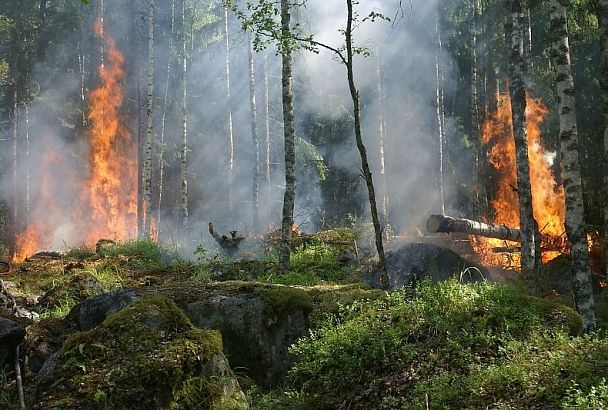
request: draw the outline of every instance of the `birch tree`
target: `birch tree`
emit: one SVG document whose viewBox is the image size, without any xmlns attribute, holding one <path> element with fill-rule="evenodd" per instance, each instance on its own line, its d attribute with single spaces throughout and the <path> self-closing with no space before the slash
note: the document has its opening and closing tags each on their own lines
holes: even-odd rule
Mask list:
<svg viewBox="0 0 608 410">
<path fill-rule="evenodd" d="M 229 216 L 232 223 L 234 215 L 234 166 L 235 156 L 234 138 L 232 113 L 231 90 L 230 59 L 230 46 L 229 31 L 228 8 L 226 5 L 224 8 L 224 26 L 225 48 L 225 74 L 226 96 L 226 110 L 227 116 L 226 121 L 228 141 L 228 160 L 229 164 L 228 175 L 228 194 Z"/>
<path fill-rule="evenodd" d="M 187 53 L 186 30 L 186 0 L 182 0 L 181 19 L 181 39 L 180 52 L 181 74 L 181 131 L 180 168 L 180 176 L 181 194 L 180 205 L 181 227 L 185 234 L 188 230 L 189 225 L 188 190 L 188 167 L 187 156 L 188 152 L 187 121 Z"/>
<path fill-rule="evenodd" d="M 255 62 L 252 38 L 249 38 L 248 45 L 249 79 L 250 103 L 250 110 L 251 132 L 253 146 L 254 162 L 252 180 L 252 226 L 254 230 L 259 228 L 259 193 L 260 159 L 259 137 L 257 127 L 256 87 L 255 74 Z"/>
<path fill-rule="evenodd" d="M 171 21 L 169 49 L 169 54 L 166 71 L 161 123 L 160 135 L 158 149 L 158 188 L 157 207 L 156 218 L 158 226 L 158 235 L 160 238 L 160 233 L 163 196 L 165 163 L 164 159 L 165 139 L 166 124 L 168 105 L 169 90 L 171 74 L 171 68 L 173 64 L 173 54 L 172 52 L 174 44 L 175 26 L 175 0 L 171 0 Z"/>
<path fill-rule="evenodd" d="M 438 185 L 440 196 L 440 201 L 441 213 L 445 214 L 444 168 L 445 162 L 444 156 L 445 132 L 443 117 L 444 108 L 443 103 L 442 58 L 442 43 L 439 8 L 439 2 L 437 2 L 435 10 L 436 16 L 435 29 L 436 41 L 435 54 L 436 108 L 438 159 L 439 170 L 438 173 Z"/>
<path fill-rule="evenodd" d="M 143 196 L 143 237 L 150 238 L 151 230 L 151 216 L 152 174 L 152 155 L 153 133 L 153 102 L 154 80 L 154 17 L 155 7 L 154 0 L 150 0 L 148 7 L 148 62 L 147 85 L 146 112 L 146 138 L 144 159 L 143 176 L 144 187 Z"/>
<path fill-rule="evenodd" d="M 562 166 L 562 176 L 566 197 L 566 228 L 570 250 L 574 284 L 573 285 L 576 307 L 583 319 L 584 330 L 589 331 L 595 328 L 594 300 L 589 263 L 589 258 L 584 221 L 584 210 L 582 185 L 579 162 L 579 147 L 575 101 L 575 91 L 574 82 L 571 70 L 566 7 L 570 2 L 564 0 L 552 0 L 550 19 L 551 23 L 552 47 L 553 60 L 556 73 L 556 82 L 558 97 L 560 132 L 560 150 Z"/>
<path fill-rule="evenodd" d="M 519 200 L 520 228 L 522 232 L 521 253 L 521 268 L 523 276 L 529 280 L 537 272 L 539 256 L 536 251 L 535 236 L 535 224 L 533 216 L 529 160 L 528 156 L 527 125 L 525 113 L 526 109 L 526 93 L 524 80 L 526 71 L 523 46 L 522 23 L 524 16 L 522 4 L 523 0 L 510 0 L 510 20 L 507 24 L 507 31 L 510 35 L 511 41 L 511 53 L 509 62 L 510 80 L 509 90 L 512 104 L 512 119 L 516 151 L 517 189 Z"/>
</svg>

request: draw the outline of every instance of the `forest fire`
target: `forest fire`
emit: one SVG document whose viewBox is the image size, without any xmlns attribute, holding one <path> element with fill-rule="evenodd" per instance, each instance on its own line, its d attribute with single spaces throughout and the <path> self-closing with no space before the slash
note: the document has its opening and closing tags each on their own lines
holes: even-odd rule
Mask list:
<svg viewBox="0 0 608 410">
<path fill-rule="evenodd" d="M 540 126 L 549 110 L 539 101 L 528 94 L 526 116 L 527 120 L 528 148 L 534 217 L 544 238 L 549 238 L 550 246 L 542 251 L 542 260 L 546 262 L 556 257 L 566 248 L 565 231 L 565 200 L 563 186 L 557 184 L 552 172 L 552 154 L 548 152 L 541 141 Z M 488 158 L 498 177 L 498 187 L 491 203 L 494 213 L 493 223 L 519 227 L 519 204 L 518 200 L 515 155 L 515 145 L 513 135 L 510 98 L 508 93 L 499 95 L 498 111 L 482 124 L 483 142 L 488 148 Z M 505 242 L 499 239 L 472 237 L 472 242 L 483 263 L 492 266 L 504 266 L 518 270 L 520 264 L 519 253 L 509 253 L 506 261 L 504 256 L 492 252 L 493 248 L 505 247 Z"/>
<path fill-rule="evenodd" d="M 92 244 L 101 238 L 123 240 L 136 235 L 137 200 L 136 195 L 137 184 L 136 153 L 136 144 L 132 136 L 121 123 L 119 111 L 123 101 L 123 91 L 120 83 L 124 76 L 124 58 L 113 41 L 102 28 L 102 24 L 99 19 L 95 24 L 95 33 L 104 41 L 105 49 L 104 63 L 98 68 L 101 85 L 90 93 L 90 111 L 88 115 L 91 127 L 88 137 L 90 148 L 88 162 L 88 174 L 76 177 L 74 182 L 84 193 L 77 198 L 70 209 L 66 210 L 75 226 L 72 230 L 72 242 Z M 22 233 L 18 235 L 14 261 L 22 261 L 28 256 L 45 247 L 52 246 L 55 221 L 50 218 L 39 217 L 28 225 Z M 57 184 L 58 175 L 53 172 L 53 162 L 59 160 L 62 156 L 49 145 L 45 151 L 41 189 L 35 201 L 47 210 L 58 207 L 49 191 L 49 187 Z"/>
<path fill-rule="evenodd" d="M 136 234 L 137 199 L 136 194 L 137 179 L 136 156 L 136 145 L 131 135 L 120 123 L 119 110 L 123 100 L 123 93 L 120 82 L 124 75 L 124 58 L 115 45 L 114 41 L 103 32 L 99 19 L 95 25 L 96 34 L 101 36 L 107 49 L 107 63 L 100 66 L 99 73 L 102 85 L 91 93 L 90 98 L 91 109 L 89 115 L 92 125 L 90 140 L 91 146 L 90 160 L 91 174 L 85 184 L 88 197 L 81 210 L 84 214 L 90 213 L 90 222 L 84 241 L 90 243 L 102 238 L 121 240 Z"/>
</svg>

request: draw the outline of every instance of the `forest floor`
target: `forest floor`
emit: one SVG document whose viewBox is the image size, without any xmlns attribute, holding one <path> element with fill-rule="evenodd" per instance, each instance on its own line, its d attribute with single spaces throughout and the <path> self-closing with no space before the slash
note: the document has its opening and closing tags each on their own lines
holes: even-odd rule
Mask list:
<svg viewBox="0 0 608 410">
<path fill-rule="evenodd" d="M 608 321 L 606 292 L 598 288 L 597 301 L 600 329 L 592 335 L 581 335 L 581 321 L 564 296 L 554 293 L 542 298 L 527 294 L 518 283 L 461 282 L 457 271 L 454 278 L 419 278 L 415 285 L 388 291 L 375 290 L 361 282 L 375 269 L 366 243 L 354 229 L 337 229 L 294 239 L 290 273 L 279 275 L 272 238 L 251 240 L 236 259 L 198 247 L 193 260 L 184 260 L 176 249 L 144 241 L 129 241 L 96 249 L 84 246 L 61 253 L 41 253 L 11 267 L 10 272 L 0 275 L 8 292 L 22 308 L 35 314 L 35 319 L 15 319 L 9 305 L 0 310 L 0 317 L 17 320 L 28 328 L 21 348 L 27 407 L 31 408 L 101 408 L 246 408 L 264 409 L 405 408 L 608 408 L 608 339 L 603 328 Z M 174 384 L 168 394 L 153 383 L 166 377 L 167 368 L 143 367 L 136 376 L 143 395 L 155 396 L 153 404 L 122 395 L 112 385 L 118 364 L 100 366 L 101 357 L 127 355 L 125 350 L 109 353 L 106 340 L 92 340 L 102 334 L 122 340 L 113 314 L 88 329 L 78 328 L 76 316 L 93 297 L 132 290 L 140 301 L 158 294 L 171 300 L 149 299 L 154 312 L 167 308 L 180 324 L 186 339 L 166 336 L 172 331 L 160 329 L 159 345 L 151 346 L 157 357 L 159 346 L 180 346 L 177 358 L 198 346 L 212 356 L 219 352 L 213 335 L 196 333 L 199 325 L 207 328 L 205 321 L 192 312 L 193 303 L 232 300 L 217 313 L 214 306 L 205 305 L 204 315 L 244 315 L 237 309 L 254 310 L 261 300 L 262 321 L 250 318 L 237 324 L 241 328 L 254 327 L 250 340 L 258 342 L 270 334 L 271 343 L 281 338 L 289 341 L 289 358 L 283 367 L 267 362 L 273 373 L 259 371 L 233 350 L 245 340 L 224 325 L 208 325 L 221 333 L 225 354 L 233 370 L 224 370 L 218 381 L 233 377 L 239 382 L 223 381 L 223 391 L 230 391 L 230 398 L 214 396 L 215 392 L 200 374 L 193 375 L 191 365 L 175 362 Z M 19 408 L 15 381 L 9 365 L 0 392 L 0 408 Z M 40 388 L 40 367 L 58 350 L 65 358 L 51 382 Z M 79 382 L 78 395 L 66 392 L 70 399 L 60 397 L 56 387 L 70 379 Z M 145 316 L 150 308 L 139 307 L 128 313 Z M 248 405 L 235 394 L 240 388 Z M 97 353 L 87 356 L 86 348 Z M 95 383 L 89 390 L 85 383 Z"/>
</svg>

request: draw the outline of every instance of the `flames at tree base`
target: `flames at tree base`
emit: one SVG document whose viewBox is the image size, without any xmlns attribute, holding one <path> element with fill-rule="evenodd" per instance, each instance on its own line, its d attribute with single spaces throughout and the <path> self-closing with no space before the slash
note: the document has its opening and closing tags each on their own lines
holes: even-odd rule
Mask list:
<svg viewBox="0 0 608 410">
<path fill-rule="evenodd" d="M 67 236 L 59 239 L 69 246 L 82 243 L 91 245 L 101 238 L 120 240 L 137 237 L 137 145 L 133 137 L 122 124 L 120 110 L 124 96 L 121 82 L 124 78 L 124 58 L 103 26 L 99 19 L 95 24 L 95 32 L 103 41 L 105 51 L 104 62 L 99 68 L 100 86 L 90 93 L 90 109 L 88 116 L 91 128 L 87 134 L 89 148 L 86 172 L 72 173 L 70 181 L 58 181 L 62 174 L 54 171 L 55 165 L 67 156 L 51 144 L 46 145 L 44 160 L 42 164 L 42 178 L 40 190 L 35 198 L 36 208 L 42 210 L 17 237 L 14 260 L 19 262 L 39 250 L 50 247 L 57 242 L 57 236 Z M 50 187 L 56 187 L 62 184 L 69 184 L 77 189 L 76 197 L 71 203 L 61 205 L 60 213 L 68 216 L 67 226 L 58 227 L 58 222 L 50 215 L 57 215 L 58 202 L 50 193 Z"/>
</svg>

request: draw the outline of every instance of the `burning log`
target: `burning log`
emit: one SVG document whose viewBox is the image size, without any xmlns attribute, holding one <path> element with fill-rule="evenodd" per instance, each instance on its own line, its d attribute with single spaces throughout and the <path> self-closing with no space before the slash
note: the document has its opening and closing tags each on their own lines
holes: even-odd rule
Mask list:
<svg viewBox="0 0 608 410">
<path fill-rule="evenodd" d="M 458 218 L 442 215 L 431 215 L 427 221 L 427 230 L 432 233 L 437 233 L 441 232 L 446 233 L 456 232 L 506 240 L 517 242 L 521 242 L 521 233 L 519 229 L 512 228 L 505 225 L 494 225 L 472 220 L 462 218 Z"/>
<path fill-rule="evenodd" d="M 223 235 L 220 236 L 215 230 L 213 224 L 209 221 L 209 232 L 216 242 L 231 255 L 232 255 L 236 252 L 241 241 L 245 239 L 244 237 L 238 235 L 238 231 L 230 231 L 230 237 Z"/>
</svg>

